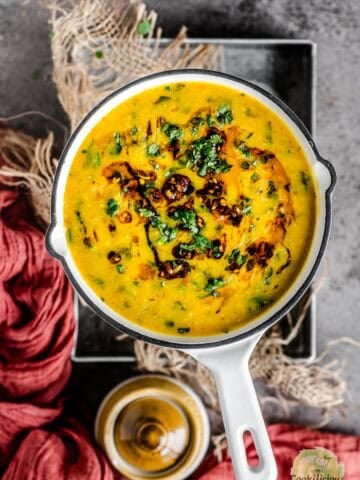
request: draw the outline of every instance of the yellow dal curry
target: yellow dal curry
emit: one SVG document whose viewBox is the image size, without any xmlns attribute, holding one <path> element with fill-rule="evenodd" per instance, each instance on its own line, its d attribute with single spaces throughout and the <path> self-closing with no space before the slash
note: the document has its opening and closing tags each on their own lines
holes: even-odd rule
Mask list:
<svg viewBox="0 0 360 480">
<path fill-rule="evenodd" d="M 312 239 L 316 204 L 314 179 L 300 145 L 281 119 L 268 108 L 253 97 L 223 86 L 197 82 L 166 85 L 148 90 L 119 105 L 97 124 L 84 141 L 73 162 L 66 186 L 64 212 L 68 246 L 75 262 L 84 279 L 97 295 L 114 310 L 141 327 L 169 335 L 204 336 L 230 332 L 252 320 L 282 296 L 301 269 Z"/>
</svg>

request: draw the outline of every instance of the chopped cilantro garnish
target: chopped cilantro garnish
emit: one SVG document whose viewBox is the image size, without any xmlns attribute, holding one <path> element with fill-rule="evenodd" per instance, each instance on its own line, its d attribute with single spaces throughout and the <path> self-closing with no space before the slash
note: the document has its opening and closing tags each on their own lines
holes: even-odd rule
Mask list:
<svg viewBox="0 0 360 480">
<path fill-rule="evenodd" d="M 95 168 L 100 166 L 101 164 L 101 158 L 100 153 L 95 149 L 95 145 L 93 140 L 87 149 L 83 150 L 82 151 L 82 152 L 85 156 L 85 166 L 88 167 L 93 167 Z"/>
<path fill-rule="evenodd" d="M 179 230 L 178 227 L 171 227 L 166 224 L 162 222 L 160 216 L 156 214 L 153 210 L 145 207 L 138 208 L 138 213 L 145 218 L 149 218 L 151 226 L 159 231 L 160 235 L 159 242 L 162 243 L 168 243 L 176 238 Z"/>
<path fill-rule="evenodd" d="M 157 143 L 153 143 L 149 145 L 148 144 L 147 151 L 147 155 L 150 156 L 159 156 L 160 154 L 160 148 Z"/>
<path fill-rule="evenodd" d="M 274 268 L 270 267 L 266 270 L 264 278 L 264 283 L 265 285 L 269 285 L 271 281 L 271 278 L 273 274 L 273 269 Z"/>
<path fill-rule="evenodd" d="M 198 233 L 200 229 L 198 225 L 197 224 L 197 217 L 195 211 L 186 209 L 182 209 L 180 208 L 176 210 L 175 210 L 172 216 L 173 219 L 180 222 L 183 228 L 184 228 L 190 231 L 191 233 L 196 234 Z"/>
<path fill-rule="evenodd" d="M 153 103 L 158 104 L 162 103 L 171 99 L 171 97 L 163 95 L 162 95 Z"/>
<path fill-rule="evenodd" d="M 236 148 L 246 157 L 250 157 L 250 150 L 249 148 L 244 141 L 235 141 L 234 143 Z"/>
<path fill-rule="evenodd" d="M 246 161 L 243 161 L 241 164 L 241 168 L 243 169 L 247 169 L 245 170 L 249 169 L 250 165 L 248 161 L 244 160 Z"/>
<path fill-rule="evenodd" d="M 98 59 L 100 59 L 104 58 L 104 54 L 103 51 L 99 50 L 98 50 L 96 51 L 95 52 L 95 57 Z"/>
<path fill-rule="evenodd" d="M 310 178 L 304 171 L 300 171 L 300 175 L 301 181 L 305 188 L 306 190 L 308 187 L 310 182 Z"/>
<path fill-rule="evenodd" d="M 255 296 L 249 299 L 249 311 L 253 313 L 255 313 L 259 311 L 273 302 L 274 301 L 270 298 L 262 296 L 258 295 L 260 296 Z"/>
<path fill-rule="evenodd" d="M 246 204 L 242 209 L 241 213 L 244 215 L 250 215 L 252 211 L 252 206 L 250 204 Z"/>
<path fill-rule="evenodd" d="M 113 144 L 110 150 L 110 154 L 113 155 L 118 155 L 121 153 L 123 146 L 123 140 L 121 134 L 117 132 L 117 133 L 114 134 L 113 139 Z"/>
<path fill-rule="evenodd" d="M 116 269 L 118 273 L 123 273 L 124 271 L 124 266 L 122 264 L 118 264 L 117 266 L 116 264 Z"/>
<path fill-rule="evenodd" d="M 269 198 L 274 198 L 276 195 L 277 190 L 275 184 L 273 180 L 269 180 L 268 182 L 267 195 Z"/>
<path fill-rule="evenodd" d="M 213 296 L 219 296 L 219 291 L 218 293 L 217 289 L 223 287 L 225 283 L 222 277 L 214 278 L 215 277 L 210 277 L 204 289 L 208 293 Z"/>
<path fill-rule="evenodd" d="M 256 172 L 255 172 L 251 175 L 250 179 L 254 182 L 256 182 L 259 178 L 259 174 Z"/>
<path fill-rule="evenodd" d="M 233 264 L 235 263 L 239 268 L 246 263 L 248 256 L 246 255 L 242 255 L 240 251 L 240 249 L 233 249 L 229 255 L 228 258 L 228 262 L 229 264 Z"/>
<path fill-rule="evenodd" d="M 214 134 L 207 138 L 200 138 L 195 140 L 191 145 L 189 149 L 186 153 L 185 160 L 186 166 L 187 166 L 197 171 L 198 175 L 202 177 L 208 174 L 215 174 L 228 172 L 232 166 L 224 159 L 219 156 L 217 151 L 217 147 L 222 144 L 223 140 L 220 135 Z"/>
<path fill-rule="evenodd" d="M 170 142 L 174 142 L 179 139 L 183 136 L 183 130 L 179 127 L 177 125 L 171 124 L 167 122 L 162 126 L 162 130 L 165 134 L 170 140 Z"/>
<path fill-rule="evenodd" d="M 106 210 L 106 214 L 110 216 L 113 216 L 118 212 L 119 208 L 119 202 L 112 198 L 107 201 Z"/>
<path fill-rule="evenodd" d="M 221 124 L 228 124 L 232 122 L 233 121 L 233 117 L 231 109 L 229 105 L 222 105 L 218 110 L 216 116 L 217 121 Z"/>
<path fill-rule="evenodd" d="M 179 334 L 183 334 L 191 332 L 190 331 L 190 327 L 179 327 L 177 330 Z"/>
</svg>

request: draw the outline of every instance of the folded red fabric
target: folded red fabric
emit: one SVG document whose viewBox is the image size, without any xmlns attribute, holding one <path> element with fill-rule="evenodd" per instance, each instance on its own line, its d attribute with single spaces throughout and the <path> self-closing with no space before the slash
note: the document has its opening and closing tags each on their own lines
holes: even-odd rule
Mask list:
<svg viewBox="0 0 360 480">
<path fill-rule="evenodd" d="M 14 191 L 3 188 L 0 192 L 0 428 L 0 470 L 6 479 L 78 479 L 111 480 L 114 475 L 101 453 L 93 447 L 84 431 L 77 425 L 59 427 L 54 422 L 62 414 L 62 402 L 61 395 L 68 381 L 71 369 L 70 358 L 74 331 L 72 290 L 59 263 L 51 258 L 46 251 L 43 234 L 31 225 L 25 201 Z"/>
<path fill-rule="evenodd" d="M 360 480 L 360 437 L 354 436 L 323 432 L 288 424 L 275 424 L 268 427 L 268 431 L 278 467 L 278 480 L 289 480 L 291 477 L 291 470 L 295 457 L 304 449 L 312 449 L 316 447 L 320 447 L 328 449 L 336 455 L 339 463 L 343 463 L 345 467 L 345 473 L 344 480 Z M 218 463 L 214 456 L 210 455 L 203 463 L 192 480 L 236 480 L 232 470 L 231 461 L 228 455 L 222 463 Z M 250 464 L 256 459 L 256 452 L 250 437 L 247 437 L 245 442 L 248 455 L 248 459 Z"/>
</svg>

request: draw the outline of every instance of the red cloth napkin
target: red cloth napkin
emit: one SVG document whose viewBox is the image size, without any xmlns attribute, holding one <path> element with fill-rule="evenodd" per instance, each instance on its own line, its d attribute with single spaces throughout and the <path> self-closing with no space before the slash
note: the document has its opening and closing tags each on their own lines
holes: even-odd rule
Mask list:
<svg viewBox="0 0 360 480">
<path fill-rule="evenodd" d="M 59 263 L 51 258 L 45 250 L 43 234 L 29 223 L 25 202 L 16 192 L 3 188 L 0 192 L 0 470 L 6 480 L 31 479 L 80 479 L 109 480 L 115 477 L 101 453 L 92 445 L 88 436 L 78 425 L 55 422 L 62 413 L 62 393 L 68 381 L 71 367 L 70 358 L 74 331 L 72 290 Z"/>
<path fill-rule="evenodd" d="M 120 477 L 113 472 L 102 453 L 94 446 L 87 432 L 77 423 L 62 416 L 62 400 L 70 372 L 70 355 L 74 327 L 73 318 L 72 291 L 66 279 L 61 265 L 50 257 L 45 250 L 43 236 L 31 223 L 27 217 L 25 204 L 19 195 L 13 191 L 4 189 L 0 193 L 0 474 L 4 480 L 113 480 Z M 292 462 L 301 449 L 322 446 L 334 452 L 345 465 L 345 480 L 360 480 L 360 441 L 358 437 L 324 433 L 287 425 L 271 425 L 269 432 L 279 468 L 279 480 L 289 480 Z M 199 480 L 234 480 L 229 457 L 219 465 L 212 454 L 206 460 L 193 478 Z M 253 445 L 248 445 L 249 459 L 256 457 Z"/>
<path fill-rule="evenodd" d="M 303 449 L 312 449 L 316 447 L 320 447 L 328 449 L 336 455 L 339 463 L 343 463 L 345 468 L 345 473 L 344 480 L 360 480 L 360 437 L 354 436 L 330 433 L 313 430 L 294 425 L 284 424 L 275 424 L 268 427 L 268 432 L 276 459 L 278 470 L 278 480 L 289 480 L 294 459 Z M 223 462 L 218 464 L 214 456 L 208 456 L 194 476 L 193 480 L 235 480 L 229 456 L 226 456 Z M 256 452 L 250 437 L 246 437 L 245 443 L 248 456 L 249 463 L 254 462 L 256 458 Z"/>
</svg>

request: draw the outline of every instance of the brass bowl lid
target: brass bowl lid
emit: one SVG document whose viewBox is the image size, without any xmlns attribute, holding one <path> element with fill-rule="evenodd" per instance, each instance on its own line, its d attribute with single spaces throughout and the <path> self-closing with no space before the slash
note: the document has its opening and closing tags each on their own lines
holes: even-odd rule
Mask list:
<svg viewBox="0 0 360 480">
<path fill-rule="evenodd" d="M 199 397 L 187 386 L 176 380 L 159 375 L 146 375 L 133 378 L 118 385 L 106 396 L 99 408 L 95 424 L 95 437 L 115 468 L 130 479 L 139 480 L 154 478 L 165 480 L 182 480 L 191 474 L 201 462 L 207 451 L 210 435 L 209 423 L 206 411 Z"/>
</svg>

